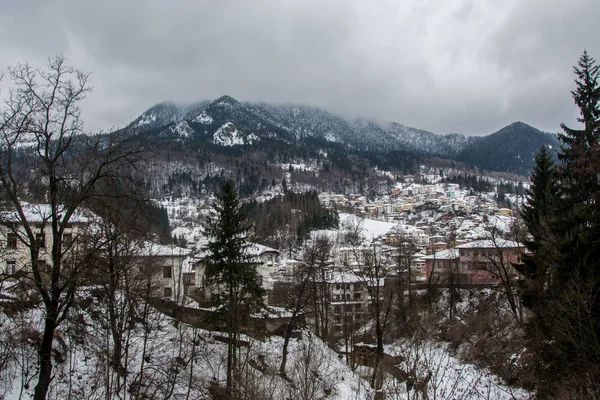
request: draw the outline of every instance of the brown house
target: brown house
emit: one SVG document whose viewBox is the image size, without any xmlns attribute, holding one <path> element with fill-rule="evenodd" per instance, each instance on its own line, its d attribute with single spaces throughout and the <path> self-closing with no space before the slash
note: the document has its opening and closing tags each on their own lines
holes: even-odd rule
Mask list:
<svg viewBox="0 0 600 400">
<path fill-rule="evenodd" d="M 515 279 L 516 275 L 513 265 L 521 262 L 521 255 L 525 250 L 524 245 L 517 242 L 500 239 L 475 241 L 464 244 L 423 257 L 425 264 L 426 280 L 438 284 L 456 283 L 461 284 L 498 284 L 504 279 Z"/>
</svg>

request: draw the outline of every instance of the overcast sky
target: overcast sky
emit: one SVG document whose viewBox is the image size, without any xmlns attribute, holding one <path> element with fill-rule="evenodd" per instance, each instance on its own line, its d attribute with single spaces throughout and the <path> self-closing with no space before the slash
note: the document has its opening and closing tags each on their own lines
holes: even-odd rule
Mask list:
<svg viewBox="0 0 600 400">
<path fill-rule="evenodd" d="M 438 133 L 488 134 L 518 119 L 547 131 L 558 131 L 560 122 L 574 125 L 577 113 L 569 92 L 573 87 L 572 68 L 585 47 L 594 58 L 600 58 L 600 0 L 356 0 L 154 0 L 86 1 L 0 0 L 0 67 L 22 62 L 41 66 L 50 55 L 63 52 L 73 66 L 90 73 L 94 90 L 84 102 L 84 117 L 88 131 L 123 126 L 157 102 L 169 100 L 184 104 L 228 94 L 240 100 L 317 106 L 350 118 L 360 117 L 397 122 Z"/>
</svg>

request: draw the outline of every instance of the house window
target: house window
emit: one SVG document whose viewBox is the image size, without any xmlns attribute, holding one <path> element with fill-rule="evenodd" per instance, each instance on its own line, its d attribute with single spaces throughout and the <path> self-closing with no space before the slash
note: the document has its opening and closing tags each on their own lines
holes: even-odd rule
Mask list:
<svg viewBox="0 0 600 400">
<path fill-rule="evenodd" d="M 7 248 L 12 249 L 18 248 L 17 247 L 17 235 L 14 233 L 8 233 L 7 236 Z"/>
<path fill-rule="evenodd" d="M 262 275 L 257 275 L 257 283 L 258 285 L 262 285 L 263 283 L 263 279 Z"/>
<path fill-rule="evenodd" d="M 360 300 L 361 298 L 361 293 L 359 292 L 355 292 L 354 295 L 354 300 Z"/>
<path fill-rule="evenodd" d="M 163 267 L 163 278 L 172 278 L 172 271 L 170 266 L 166 265 L 164 266 Z"/>
<path fill-rule="evenodd" d="M 6 274 L 9 275 L 14 275 L 16 272 L 16 261 L 12 260 L 11 261 L 7 261 Z"/>
<path fill-rule="evenodd" d="M 62 243 L 63 247 L 67 248 L 71 247 L 73 241 L 73 237 L 71 233 L 64 233 L 63 236 Z"/>
<path fill-rule="evenodd" d="M 172 288 L 168 287 L 166 287 L 165 286 L 164 291 L 163 297 L 171 297 L 172 295 Z"/>
<path fill-rule="evenodd" d="M 185 274 L 184 277 L 184 281 L 186 284 L 190 284 L 193 283 L 194 277 L 194 275 L 192 274 Z"/>
<path fill-rule="evenodd" d="M 36 242 L 39 248 L 45 248 L 45 234 L 42 232 L 36 234 Z"/>
</svg>

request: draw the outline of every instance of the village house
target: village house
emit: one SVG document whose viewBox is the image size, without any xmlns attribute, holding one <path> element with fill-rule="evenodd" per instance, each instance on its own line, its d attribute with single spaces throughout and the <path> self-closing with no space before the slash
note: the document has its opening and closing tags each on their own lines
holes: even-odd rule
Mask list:
<svg viewBox="0 0 600 400">
<path fill-rule="evenodd" d="M 272 290 L 273 286 L 273 276 L 277 272 L 277 264 L 279 255 L 279 251 L 269 247 L 254 243 L 251 243 L 246 250 L 248 258 L 248 268 L 255 268 L 259 284 L 267 291 Z M 197 262 L 194 263 L 195 281 L 195 289 L 203 296 L 205 300 L 211 300 L 218 301 L 222 293 L 225 293 L 224 288 L 208 284 L 205 277 L 205 269 L 204 260 L 208 255 L 205 248 L 197 257 Z"/>
<path fill-rule="evenodd" d="M 332 270 L 326 283 L 329 287 L 329 291 L 331 295 L 329 303 L 330 326 L 340 331 L 344 326 L 357 326 L 365 321 L 365 316 L 367 315 L 369 298 L 367 286 L 356 274 L 347 271 L 337 270 Z"/>
<path fill-rule="evenodd" d="M 184 259 L 190 254 L 189 250 L 173 246 L 162 245 L 150 242 L 145 242 L 132 250 L 132 266 L 137 267 L 140 279 L 150 279 L 153 296 L 175 299 L 181 298 L 186 277 L 182 268 Z M 13 211 L 2 214 L 2 225 L 0 225 L 0 258 L 2 262 L 2 274 L 5 279 L 27 276 L 32 273 L 29 241 L 20 218 Z M 90 271 L 85 275 L 93 281 L 101 269 L 104 247 L 98 245 L 97 228 L 98 216 L 85 209 L 72 215 L 62 236 L 62 248 L 66 262 L 92 246 L 97 246 L 94 250 L 99 265 L 89 264 Z M 34 231 L 39 248 L 38 265 L 43 280 L 53 267 L 52 254 L 53 235 L 50 216 L 52 211 L 48 204 L 26 204 L 23 208 L 27 221 Z"/>
<path fill-rule="evenodd" d="M 517 275 L 513 265 L 519 263 L 525 250 L 524 245 L 517 242 L 500 239 L 492 240 L 479 240 L 459 245 L 453 248 L 436 252 L 424 257 L 426 277 L 427 281 L 438 284 L 454 283 L 459 284 L 499 284 L 503 278 L 515 279 Z"/>
<path fill-rule="evenodd" d="M 2 262 L 0 272 L 9 278 L 19 273 L 27 274 L 31 273 L 31 262 L 29 241 L 25 228 L 16 212 L 8 211 L 0 214 L 0 258 Z M 52 265 L 51 248 L 53 240 L 50 216 L 52 211 L 48 204 L 24 204 L 23 211 L 27 220 L 35 235 L 35 239 L 39 247 L 38 264 L 41 273 L 48 272 Z M 77 252 L 80 247 L 86 228 L 89 224 L 88 216 L 81 212 L 73 214 L 63 234 L 62 241 L 63 250 L 67 251 L 71 254 Z"/>
<path fill-rule="evenodd" d="M 139 272 L 145 275 L 149 280 L 153 296 L 167 298 L 174 301 L 179 302 L 186 296 L 193 281 L 194 273 L 189 258 L 191 251 L 187 249 L 171 245 L 164 245 L 151 242 L 144 242 L 136 251 L 135 259 L 138 264 Z"/>
<path fill-rule="evenodd" d="M 334 255 L 334 263 L 341 268 L 358 269 L 365 266 L 365 264 L 377 262 L 381 262 L 383 255 L 381 243 L 375 242 L 370 245 L 352 246 L 347 246 L 336 248 Z"/>
</svg>

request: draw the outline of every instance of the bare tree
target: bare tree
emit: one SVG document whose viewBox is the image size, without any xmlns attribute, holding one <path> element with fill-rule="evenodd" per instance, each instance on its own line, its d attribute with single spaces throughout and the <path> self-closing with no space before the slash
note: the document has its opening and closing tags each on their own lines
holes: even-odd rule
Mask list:
<svg viewBox="0 0 600 400">
<path fill-rule="evenodd" d="M 291 300 L 292 314 L 286 328 L 284 336 L 284 342 L 282 350 L 282 360 L 280 366 L 280 375 L 286 377 L 286 367 L 289 342 L 293 329 L 296 325 L 299 314 L 303 311 L 310 299 L 310 284 L 316 274 L 319 263 L 319 259 L 322 258 L 323 253 L 327 253 L 332 244 L 327 237 L 319 237 L 305 245 L 303 253 L 303 265 L 298 268 L 294 273 L 294 281 Z"/>
<path fill-rule="evenodd" d="M 354 246 L 358 246 L 363 240 L 362 236 L 363 228 L 363 220 L 355 216 L 353 216 L 341 224 L 341 235 L 340 240 L 342 243 Z"/>
<path fill-rule="evenodd" d="M 492 249 L 482 249 L 479 256 L 484 262 L 490 272 L 499 278 L 510 309 L 513 314 L 518 321 L 522 321 L 520 302 L 520 297 L 517 291 L 516 278 L 516 273 L 512 264 L 520 261 L 520 253 L 524 249 L 519 242 L 514 243 L 515 247 L 508 248 L 507 245 L 514 246 L 511 242 L 503 238 L 497 227 L 489 227 L 488 234 Z M 512 255 L 508 252 L 515 252 Z"/>
<path fill-rule="evenodd" d="M 20 244 L 27 247 L 30 273 L 25 284 L 31 285 L 42 298 L 45 313 L 44 330 L 39 352 L 39 374 L 34 399 L 45 399 L 52 377 L 52 348 L 56 329 L 67 316 L 72 305 L 81 273 L 89 257 L 81 257 L 65 262 L 72 248 L 73 238 L 66 236 L 74 218 L 83 203 L 97 194 L 95 190 L 104 179 L 120 175 L 124 166 L 131 162 L 132 156 L 124 141 L 114 135 L 84 135 L 80 103 L 90 91 L 88 75 L 69 66 L 61 54 L 49 59 L 46 67 L 37 69 L 26 64 L 8 68 L 8 74 L 12 87 L 0 111 L 0 182 L 10 213 L 4 213 L 3 225 L 17 235 Z M 26 200 L 47 202 L 48 213 L 34 217 L 28 211 Z M 45 226 L 49 226 L 49 247 L 45 242 Z M 47 269 L 41 261 L 45 252 L 49 262 Z"/>
<path fill-rule="evenodd" d="M 396 300 L 397 292 L 397 287 L 392 288 L 391 279 L 386 286 L 386 279 L 389 278 L 394 268 L 393 264 L 384 261 L 374 245 L 369 249 L 362 249 L 364 262 L 359 267 L 359 271 L 356 272 L 358 278 L 362 280 L 366 286 L 369 296 L 369 306 L 371 316 L 374 320 L 374 324 L 376 344 L 375 359 L 373 363 L 373 373 L 371 379 L 371 386 L 377 390 L 381 389 L 383 382 L 384 373 L 383 369 L 384 351 L 384 336 L 387 331 L 390 318 L 390 314 Z"/>
<path fill-rule="evenodd" d="M 103 217 L 96 222 L 98 233 L 103 239 L 96 262 L 97 267 L 91 279 L 97 284 L 101 291 L 99 301 L 106 309 L 101 326 L 107 328 L 106 358 L 110 367 L 106 369 L 106 391 L 112 395 L 118 395 L 122 392 L 124 398 L 128 387 L 132 327 L 141 319 L 143 307 L 140 302 L 153 292 L 147 293 L 149 280 L 154 271 L 148 271 L 140 261 L 141 251 L 145 233 L 139 221 L 144 219 L 140 206 L 124 211 L 111 201 L 103 201 L 94 207 Z"/>
<path fill-rule="evenodd" d="M 332 244 L 329 239 L 321 238 L 316 241 L 315 248 L 310 251 L 315 253 L 310 257 L 314 257 L 313 262 L 315 262 L 315 270 L 310 274 L 308 284 L 308 303 L 306 306 L 314 322 L 316 335 L 324 341 L 328 341 L 330 328 L 329 325 L 329 312 L 331 299 L 330 270 L 330 259 Z"/>
<path fill-rule="evenodd" d="M 397 269 L 399 294 L 398 301 L 398 309 L 400 313 L 401 320 L 405 322 L 406 318 L 405 311 L 406 311 L 404 294 L 407 288 L 408 292 L 408 306 L 412 308 L 413 302 L 413 298 L 411 282 L 412 282 L 413 256 L 417 253 L 418 249 L 414 239 L 406 235 L 401 234 L 394 248 L 393 258 L 396 264 Z"/>
</svg>

